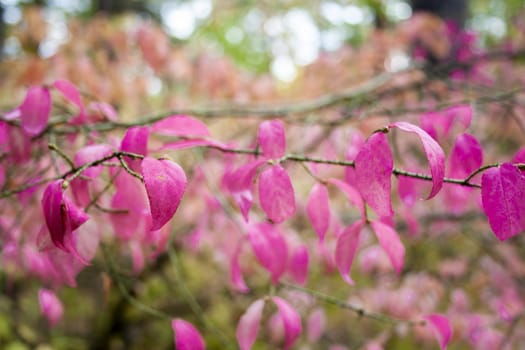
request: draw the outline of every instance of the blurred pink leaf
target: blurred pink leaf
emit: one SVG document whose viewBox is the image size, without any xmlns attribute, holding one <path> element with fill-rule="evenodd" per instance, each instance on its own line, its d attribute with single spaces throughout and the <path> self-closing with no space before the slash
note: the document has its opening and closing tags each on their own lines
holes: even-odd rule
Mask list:
<svg viewBox="0 0 525 350">
<path fill-rule="evenodd" d="M 355 283 L 350 276 L 350 271 L 359 242 L 360 233 L 364 225 L 364 221 L 360 220 L 347 227 L 338 237 L 337 240 L 335 254 L 335 261 L 340 273 L 346 283 L 354 286 Z"/>
<path fill-rule="evenodd" d="M 391 227 L 381 222 L 377 221 L 372 221 L 371 225 L 378 239 L 381 246 L 387 254 L 396 273 L 400 274 L 404 265 L 405 249 L 396 231 Z"/>
<path fill-rule="evenodd" d="M 244 240 L 240 240 L 231 258 L 230 265 L 230 280 L 232 284 L 238 292 L 245 293 L 249 291 L 249 289 L 246 284 L 243 277 L 241 268 L 239 260 Z"/>
<path fill-rule="evenodd" d="M 168 160 L 159 160 L 149 157 L 145 157 L 142 163 L 142 174 L 149 201 L 152 218 L 152 230 L 158 230 L 168 222 L 174 215 L 179 205 L 185 190 L 187 181 L 186 176 L 183 170 L 178 164 Z"/>
<path fill-rule="evenodd" d="M 308 249 L 306 245 L 298 245 L 293 251 L 290 258 L 289 266 L 289 270 L 291 275 L 295 282 L 301 285 L 304 285 L 306 281 L 308 273 L 309 262 L 309 258 Z"/>
<path fill-rule="evenodd" d="M 172 328 L 174 332 L 175 346 L 175 350 L 205 350 L 205 345 L 204 341 L 198 330 L 190 323 L 184 320 L 177 318 L 172 321 Z"/>
<path fill-rule="evenodd" d="M 264 164 L 265 160 L 260 159 L 258 160 L 252 161 L 240 167 L 233 171 L 226 173 L 224 177 L 224 182 L 226 186 L 231 193 L 241 212 L 246 222 L 248 222 L 248 214 L 253 201 L 253 196 L 252 189 L 255 176 L 260 165 Z"/>
<path fill-rule="evenodd" d="M 286 142 L 284 125 L 281 120 L 277 119 L 265 121 L 259 125 L 258 134 L 258 142 L 263 152 L 263 155 L 268 158 L 278 159 L 284 156 L 286 147 Z"/>
<path fill-rule="evenodd" d="M 286 270 L 288 259 L 288 251 L 286 242 L 281 234 L 272 224 L 266 223 L 259 223 L 251 227 L 248 233 L 249 240 L 255 255 L 261 265 L 271 273 L 272 283 L 277 284 L 281 276 Z"/>
<path fill-rule="evenodd" d="M 286 171 L 279 165 L 274 165 L 267 169 L 261 173 L 258 180 L 259 198 L 261 206 L 264 211 L 267 215 L 269 219 L 276 223 L 280 223 L 284 221 L 294 214 L 296 209 L 294 192 L 290 178 Z"/>
<path fill-rule="evenodd" d="M 482 146 L 476 138 L 469 134 L 465 133 L 460 135 L 456 139 L 450 154 L 449 165 L 449 172 L 453 177 L 464 178 L 483 165 L 483 153 Z"/>
<path fill-rule="evenodd" d="M 525 230 L 525 177 L 518 168 L 509 163 L 503 163 L 500 167 L 488 169 L 483 173 L 482 180 L 482 189 L 481 193 L 483 209 L 488 218 L 491 227 L 498 239 L 502 241 L 512 237 Z"/>
<path fill-rule="evenodd" d="M 301 320 L 299 315 L 291 305 L 286 301 L 279 297 L 275 296 L 271 298 L 277 306 L 282 320 L 283 321 L 285 334 L 284 350 L 289 349 L 294 343 L 299 336 L 302 331 L 302 327 Z"/>
<path fill-rule="evenodd" d="M 98 160 L 112 153 L 112 149 L 109 145 L 101 144 L 96 144 L 83 147 L 75 154 L 74 159 L 75 166 L 79 167 L 84 164 Z M 99 175 L 103 168 L 100 166 L 95 167 L 91 167 L 83 171 L 82 175 L 91 178 L 95 178 Z"/>
<path fill-rule="evenodd" d="M 236 332 L 236 337 L 239 344 L 240 350 L 250 350 L 255 342 L 260 325 L 263 310 L 265 302 L 263 299 L 259 299 L 252 303 L 241 317 L 238 324 Z"/>
<path fill-rule="evenodd" d="M 361 217 L 364 221 L 366 219 L 364 203 L 360 193 L 356 189 L 350 185 L 338 179 L 334 178 L 331 178 L 326 181 L 334 185 L 345 194 L 350 203 L 357 207 L 361 215 Z"/>
<path fill-rule="evenodd" d="M 317 183 L 313 187 L 307 199 L 306 209 L 308 217 L 318 236 L 320 241 L 323 241 L 325 235 L 329 227 L 330 221 L 330 212 L 328 190 L 323 184 Z"/>
<path fill-rule="evenodd" d="M 58 298 L 53 291 L 47 289 L 41 288 L 38 293 L 38 298 L 40 306 L 40 310 L 47 320 L 50 326 L 54 326 L 62 319 L 63 315 L 63 307 L 61 302 Z"/>
<path fill-rule="evenodd" d="M 204 123 L 197 119 L 186 115 L 174 115 L 165 118 L 153 124 L 152 131 L 163 135 L 173 136 L 194 137 L 206 137 L 211 136 L 208 127 Z"/>
<path fill-rule="evenodd" d="M 60 79 L 53 82 L 53 87 L 57 89 L 64 97 L 66 99 L 73 104 L 78 108 L 78 116 L 84 116 L 84 106 L 82 102 L 80 94 L 77 88 L 72 83 L 67 80 Z"/>
<path fill-rule="evenodd" d="M 21 122 L 22 127 L 29 135 L 34 136 L 42 132 L 45 128 L 49 119 L 51 110 L 51 98 L 48 88 L 37 86 L 31 86 L 28 90 L 24 100 L 20 106 Z"/>
<path fill-rule="evenodd" d="M 436 195 L 440 190 L 443 184 L 445 169 L 445 155 L 443 150 L 439 144 L 428 134 L 423 130 L 417 126 L 406 122 L 397 122 L 390 125 L 390 127 L 396 127 L 404 131 L 415 133 L 420 139 L 423 145 L 424 150 L 429 163 L 433 184 L 432 189 L 427 199 L 430 199 Z"/>
<path fill-rule="evenodd" d="M 424 317 L 429 323 L 438 341 L 441 350 L 446 350 L 452 336 L 452 329 L 449 320 L 445 316 L 438 314 L 432 314 Z"/>
</svg>

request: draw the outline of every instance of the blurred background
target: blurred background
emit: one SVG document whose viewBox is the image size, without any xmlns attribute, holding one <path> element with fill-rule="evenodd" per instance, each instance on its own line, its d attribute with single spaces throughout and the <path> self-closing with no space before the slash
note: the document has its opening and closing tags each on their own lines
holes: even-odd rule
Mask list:
<svg viewBox="0 0 525 350">
<path fill-rule="evenodd" d="M 163 27 L 174 44 L 210 51 L 229 57 L 237 64 L 248 70 L 261 73 L 269 71 L 281 81 L 292 81 L 302 67 L 315 61 L 320 53 L 338 50 L 345 44 L 356 46 L 366 41 L 371 30 L 375 28 L 388 28 L 411 17 L 414 12 L 427 11 L 455 22 L 480 34 L 480 44 L 488 47 L 516 29 L 513 23 L 523 6 L 523 0 L 416 0 L 412 1 L 392 0 L 321 1 L 315 0 L 262 1 L 236 0 L 221 1 L 205 0 L 180 1 L 90 0 L 0 0 L 0 43 L 4 57 L 18 57 L 28 50 L 12 32 L 11 28 L 21 24 L 24 8 L 34 5 L 44 8 L 43 19 L 48 27 L 44 39 L 34 48 L 41 57 L 51 57 L 71 34 L 66 25 L 68 18 L 74 17 L 86 19 L 99 15 L 112 16 L 130 12 L 157 23 Z"/>
</svg>

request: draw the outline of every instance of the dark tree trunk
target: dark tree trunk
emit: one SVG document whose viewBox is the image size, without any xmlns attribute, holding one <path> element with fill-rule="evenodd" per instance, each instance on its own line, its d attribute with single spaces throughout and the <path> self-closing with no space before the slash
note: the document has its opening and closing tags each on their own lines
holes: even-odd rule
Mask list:
<svg viewBox="0 0 525 350">
<path fill-rule="evenodd" d="M 467 17 L 468 7 L 468 0 L 412 0 L 411 3 L 414 12 L 423 11 L 431 13 L 440 17 L 445 20 L 451 20 L 455 22 L 460 28 L 464 27 L 465 21 Z"/>
<path fill-rule="evenodd" d="M 4 11 L 3 5 L 0 2 L 0 61 L 3 57 L 3 52 L 4 42 L 6 34 L 6 27 L 5 23 L 3 19 Z"/>
<path fill-rule="evenodd" d="M 106 13 L 110 15 L 118 14 L 129 11 L 138 12 L 148 12 L 144 2 L 143 1 L 125 0 L 93 0 L 93 12 L 102 12 Z"/>
</svg>

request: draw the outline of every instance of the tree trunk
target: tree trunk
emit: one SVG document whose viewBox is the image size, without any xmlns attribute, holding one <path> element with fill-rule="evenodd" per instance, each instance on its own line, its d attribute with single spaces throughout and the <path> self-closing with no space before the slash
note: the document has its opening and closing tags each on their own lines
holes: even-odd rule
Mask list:
<svg viewBox="0 0 525 350">
<path fill-rule="evenodd" d="M 412 8 L 414 12 L 423 11 L 431 13 L 440 17 L 445 20 L 451 20 L 455 22 L 460 28 L 463 28 L 467 17 L 468 7 L 468 0 L 412 0 L 411 2 Z"/>
</svg>

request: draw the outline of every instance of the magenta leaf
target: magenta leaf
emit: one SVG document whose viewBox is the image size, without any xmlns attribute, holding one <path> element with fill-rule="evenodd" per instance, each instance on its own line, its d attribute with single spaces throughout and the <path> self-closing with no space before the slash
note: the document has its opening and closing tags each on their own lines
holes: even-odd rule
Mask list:
<svg viewBox="0 0 525 350">
<path fill-rule="evenodd" d="M 229 191 L 231 192 L 234 199 L 240 209 L 245 221 L 248 222 L 248 214 L 253 201 L 252 189 L 255 176 L 260 165 L 264 164 L 265 160 L 260 159 L 248 163 L 231 172 L 228 172 L 224 177 L 224 182 Z"/>
<path fill-rule="evenodd" d="M 235 289 L 241 293 L 245 293 L 249 291 L 249 289 L 244 280 L 239 260 L 242 251 L 243 239 L 237 245 L 236 249 L 232 255 L 230 263 L 230 280 Z"/>
<path fill-rule="evenodd" d="M 54 326 L 62 319 L 63 313 L 63 307 L 61 301 L 57 297 L 53 291 L 47 289 L 41 288 L 38 293 L 38 297 L 40 308 L 41 313 L 45 316 L 50 326 Z"/>
<path fill-rule="evenodd" d="M 273 302 L 277 305 L 279 313 L 283 322 L 284 326 L 285 335 L 284 350 L 289 349 L 293 344 L 299 336 L 302 331 L 302 327 L 301 320 L 299 315 L 289 303 L 280 297 L 274 296 L 272 298 Z"/>
<path fill-rule="evenodd" d="M 205 345 L 204 341 L 198 330 L 190 323 L 184 320 L 177 318 L 172 321 L 172 328 L 174 332 L 175 346 L 175 350 L 205 350 Z"/>
<path fill-rule="evenodd" d="M 308 273 L 309 259 L 308 249 L 306 245 L 300 245 L 294 249 L 291 255 L 289 265 L 289 270 L 291 275 L 295 282 L 301 285 L 304 285 L 306 281 Z"/>
<path fill-rule="evenodd" d="M 179 205 L 185 190 L 187 181 L 186 176 L 183 170 L 178 164 L 168 160 L 159 160 L 149 157 L 145 157 L 142 163 L 142 173 L 149 201 L 152 218 L 152 230 L 158 230 L 168 222 L 174 215 Z"/>
<path fill-rule="evenodd" d="M 116 179 L 115 184 L 116 190 L 111 201 L 111 207 L 116 212 L 110 214 L 110 219 L 115 235 L 124 240 L 140 237 L 151 228 L 151 216 L 147 194 L 145 188 L 140 181 L 126 172 L 122 172 Z"/>
<path fill-rule="evenodd" d="M 346 151 L 345 158 L 347 160 L 354 161 L 361 148 L 365 142 L 364 136 L 359 132 L 354 132 L 351 136 L 350 142 Z M 355 169 L 352 167 L 345 167 L 345 181 L 350 185 L 355 187 Z"/>
<path fill-rule="evenodd" d="M 149 127 L 132 127 L 127 130 L 121 142 L 120 149 L 122 151 L 128 152 L 145 156 L 148 154 Z M 142 160 L 129 157 L 124 157 L 130 168 L 135 171 L 140 173 L 140 167 Z"/>
<path fill-rule="evenodd" d="M 271 273 L 272 283 L 277 284 L 281 276 L 286 270 L 288 258 L 288 250 L 286 242 L 280 232 L 272 224 L 266 223 L 260 223 L 251 227 L 248 233 L 248 238 L 257 259 L 261 265 Z"/>
<path fill-rule="evenodd" d="M 72 253 L 77 257 L 76 246 L 71 233 L 88 220 L 89 216 L 85 212 L 78 208 L 68 199 L 64 196 L 62 186 L 63 180 L 58 180 L 49 184 L 45 190 L 41 201 L 45 219 L 53 244 L 64 251 Z"/>
<path fill-rule="evenodd" d="M 110 121 L 116 121 L 118 117 L 117 112 L 112 105 L 104 102 L 92 102 L 87 105 L 87 108 L 90 114 L 95 113 L 101 116 Z"/>
<path fill-rule="evenodd" d="M 424 150 L 429 163 L 433 185 L 430 193 L 427 199 L 430 199 L 438 193 L 442 187 L 445 173 L 445 155 L 443 150 L 439 144 L 428 134 L 423 130 L 417 126 L 406 122 L 397 122 L 390 125 L 390 127 L 396 127 L 404 131 L 415 133 L 420 139 L 423 145 Z"/>
<path fill-rule="evenodd" d="M 92 145 L 81 148 L 74 156 L 74 164 L 78 167 L 84 164 L 98 160 L 112 153 L 112 150 L 110 146 L 102 144 L 95 144 L 97 145 Z M 85 170 L 82 174 L 87 177 L 95 178 L 99 175 L 103 168 L 99 166 L 95 167 L 91 167 Z"/>
<path fill-rule="evenodd" d="M 466 133 L 458 136 L 451 151 L 449 162 L 449 169 L 451 176 L 462 178 L 467 176 L 483 165 L 483 152 L 482 147 L 478 140 L 472 135 Z"/>
<path fill-rule="evenodd" d="M 184 139 L 179 141 L 168 143 L 163 145 L 162 150 L 178 150 L 196 147 L 205 147 L 214 148 L 222 150 L 227 150 L 230 148 L 226 144 L 213 140 L 202 139 L 198 138 L 199 139 Z"/>
<path fill-rule="evenodd" d="M 364 202 L 359 192 L 352 186 L 338 179 L 334 178 L 327 179 L 327 181 L 335 186 L 345 194 L 350 203 L 358 208 L 361 215 L 362 219 L 366 219 Z"/>
<path fill-rule="evenodd" d="M 262 298 L 252 303 L 241 317 L 238 324 L 236 332 L 236 337 L 239 344 L 240 350 L 250 350 L 255 342 L 260 325 L 260 323 L 265 302 Z"/>
<path fill-rule="evenodd" d="M 307 200 L 306 209 L 308 217 L 318 236 L 320 241 L 323 241 L 325 235 L 329 227 L 330 221 L 330 216 L 329 197 L 327 188 L 322 184 L 316 182 L 310 193 Z"/>
<path fill-rule="evenodd" d="M 393 167 L 393 158 L 387 138 L 385 134 L 381 132 L 377 132 L 370 136 L 360 150 L 355 160 L 355 184 L 364 199 L 368 204 L 376 213 L 379 217 L 392 216 L 393 212 L 391 202 L 391 178 Z"/>
<path fill-rule="evenodd" d="M 268 158 L 278 159 L 284 156 L 286 147 L 285 131 L 283 122 L 277 118 L 273 120 L 265 121 L 260 124 L 258 131 L 258 142 L 263 152 L 263 155 Z"/>
<path fill-rule="evenodd" d="M 353 286 L 355 283 L 350 276 L 350 271 L 353 261 L 359 242 L 360 233 L 365 223 L 361 220 L 349 226 L 338 236 L 336 245 L 335 256 L 335 262 L 344 281 Z"/>
<path fill-rule="evenodd" d="M 482 176 L 482 189 L 481 193 L 483 209 L 488 218 L 491 227 L 498 239 L 502 241 L 512 237 L 525 230 L 525 177 L 518 168 L 509 163 L 503 163 L 500 167 L 488 169 Z"/>
<path fill-rule="evenodd" d="M 79 108 L 79 113 L 82 113 L 84 109 L 80 94 L 78 90 L 72 83 L 67 80 L 57 80 L 53 83 L 53 87 L 57 89 L 67 100 Z"/>
<path fill-rule="evenodd" d="M 422 115 L 420 119 L 422 129 L 424 130 L 436 140 L 442 137 L 447 138 L 454 124 L 460 124 L 462 128 L 461 128 L 460 132 L 465 131 L 470 126 L 472 118 L 472 107 L 469 105 L 457 105 L 439 112 L 429 112 Z"/>
<path fill-rule="evenodd" d="M 432 314 L 424 317 L 429 323 L 438 341 L 441 350 L 446 350 L 452 336 L 452 329 L 449 320 L 445 316 L 438 314 Z"/>
<path fill-rule="evenodd" d="M 387 254 L 396 273 L 400 274 L 404 265 L 405 249 L 396 231 L 391 227 L 379 221 L 372 221 L 371 225 L 378 239 L 379 243 L 383 249 Z"/>
<path fill-rule="evenodd" d="M 294 214 L 296 209 L 294 192 L 290 178 L 286 171 L 279 165 L 274 165 L 262 172 L 259 177 L 258 190 L 259 188 L 259 199 L 262 208 L 267 215 L 269 219 L 276 223 L 280 223 L 284 221 Z"/>
<path fill-rule="evenodd" d="M 22 127 L 29 135 L 33 136 L 38 134 L 44 130 L 50 117 L 51 107 L 51 98 L 48 88 L 37 86 L 31 86 L 29 89 L 24 100 L 20 106 L 21 122 Z"/>
<path fill-rule="evenodd" d="M 326 314 L 322 308 L 316 308 L 310 315 L 307 322 L 307 336 L 309 341 L 313 343 L 317 342 L 321 337 L 326 327 Z"/>
<path fill-rule="evenodd" d="M 154 123 L 152 127 L 152 131 L 156 133 L 171 136 L 196 137 L 206 137 L 211 136 L 207 126 L 202 122 L 192 117 L 184 115 L 173 115 Z"/>
</svg>

